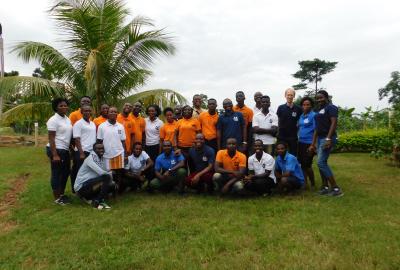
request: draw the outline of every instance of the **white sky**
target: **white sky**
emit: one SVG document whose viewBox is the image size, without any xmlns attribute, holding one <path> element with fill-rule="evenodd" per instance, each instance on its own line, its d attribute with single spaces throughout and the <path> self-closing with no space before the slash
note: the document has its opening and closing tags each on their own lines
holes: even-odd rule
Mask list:
<svg viewBox="0 0 400 270">
<path fill-rule="evenodd" d="M 223 0 L 216 1 L 206 0 L 176 1 L 154 0 L 131 0 L 127 2 L 133 16 L 140 15 L 152 18 L 158 28 L 166 27 L 167 31 L 173 35 L 178 49 L 176 55 L 158 59 L 152 69 L 154 74 L 143 89 L 167 88 L 177 90 L 190 100 L 194 93 L 204 93 L 222 103 L 223 98 L 228 97 L 234 99 L 234 93 L 238 90 L 243 90 L 247 95 L 247 103 L 253 107 L 253 93 L 259 90 L 270 96 L 274 108 L 284 102 L 283 92 L 287 87 L 299 82 L 290 75 L 298 70 L 298 61 L 316 58 L 339 62 L 335 71 L 325 76 L 321 83 L 333 97 L 334 103 L 341 106 L 356 107 L 357 111 L 362 111 L 366 105 L 381 109 L 388 105 L 383 101 L 378 101 L 377 90 L 389 81 L 391 72 L 400 68 L 400 1 L 346 1 L 342 0 L 328 1 L 306 0 L 301 1 Z M 23 75 L 30 75 L 37 64 L 33 63 L 26 64 L 8 51 L 12 45 L 19 41 L 28 40 L 44 42 L 57 47 L 57 31 L 46 12 L 53 2 L 45 0 L 0 0 L 0 21 L 3 25 L 3 35 L 6 47 L 5 64 L 6 71 L 17 70 Z"/>
</svg>

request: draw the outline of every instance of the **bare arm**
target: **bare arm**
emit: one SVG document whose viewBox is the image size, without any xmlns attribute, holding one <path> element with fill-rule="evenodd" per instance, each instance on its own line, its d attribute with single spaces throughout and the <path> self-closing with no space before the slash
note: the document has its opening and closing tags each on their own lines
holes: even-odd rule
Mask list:
<svg viewBox="0 0 400 270">
<path fill-rule="evenodd" d="M 52 161 L 56 162 L 60 161 L 60 157 L 59 157 L 57 152 L 56 150 L 56 146 L 55 141 L 56 131 L 49 131 L 48 134 L 49 141 L 51 153 L 52 155 Z"/>
</svg>

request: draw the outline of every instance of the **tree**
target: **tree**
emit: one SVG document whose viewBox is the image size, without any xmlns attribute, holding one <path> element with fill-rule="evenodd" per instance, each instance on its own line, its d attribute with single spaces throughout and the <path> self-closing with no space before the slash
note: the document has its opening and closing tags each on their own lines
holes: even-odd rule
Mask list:
<svg viewBox="0 0 400 270">
<path fill-rule="evenodd" d="M 300 68 L 296 73 L 292 75 L 295 78 L 300 79 L 300 83 L 292 86 L 297 90 L 303 89 L 307 89 L 307 85 L 312 83 L 316 84 L 313 90 L 308 90 L 306 95 L 312 95 L 315 97 L 319 89 L 317 84 L 322 81 L 322 76 L 328 73 L 333 71 L 335 69 L 338 62 L 330 62 L 322 60 L 316 58 L 313 60 L 298 61 Z"/>
<path fill-rule="evenodd" d="M 400 73 L 399 71 L 395 71 L 391 73 L 391 80 L 387 83 L 385 87 L 381 88 L 378 91 L 380 101 L 384 98 L 388 97 L 388 103 L 396 107 L 400 107 Z"/>
<path fill-rule="evenodd" d="M 62 0 L 57 2 L 49 11 L 50 16 L 54 19 L 61 34 L 64 51 L 60 51 L 45 43 L 29 41 L 19 43 L 12 50 L 26 62 L 36 59 L 42 67 L 51 67 L 52 73 L 59 83 L 52 81 L 41 76 L 35 77 L 9 77 L 0 80 L 0 94 L 6 95 L 13 92 L 24 91 L 26 95 L 42 95 L 48 98 L 63 95 L 69 98 L 77 105 L 81 96 L 86 95 L 91 96 L 98 112 L 101 104 L 105 102 L 113 104 L 131 94 L 138 86 L 142 86 L 151 74 L 149 67 L 158 55 L 172 55 L 175 50 L 171 37 L 166 34 L 163 29 L 158 29 L 143 31 L 143 27 L 150 28 L 154 27 L 152 20 L 140 16 L 129 20 L 129 12 L 122 0 L 78 0 L 72 1 Z"/>
<path fill-rule="evenodd" d="M 4 72 L 4 77 L 6 77 L 19 76 L 19 72 L 17 71 L 12 70 L 11 72 Z"/>
</svg>

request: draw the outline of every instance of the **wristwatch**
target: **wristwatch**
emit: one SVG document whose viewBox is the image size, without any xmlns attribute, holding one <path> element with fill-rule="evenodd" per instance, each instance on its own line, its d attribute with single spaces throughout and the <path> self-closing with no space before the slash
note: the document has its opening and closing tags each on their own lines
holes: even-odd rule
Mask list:
<svg viewBox="0 0 400 270">
<path fill-rule="evenodd" d="M 330 141 L 332 139 L 328 138 L 325 138 L 326 141 Z"/>
</svg>

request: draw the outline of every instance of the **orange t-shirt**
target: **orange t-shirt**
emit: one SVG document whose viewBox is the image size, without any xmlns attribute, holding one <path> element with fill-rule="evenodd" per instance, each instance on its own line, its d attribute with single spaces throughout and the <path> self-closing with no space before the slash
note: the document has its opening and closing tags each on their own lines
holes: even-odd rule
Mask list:
<svg viewBox="0 0 400 270">
<path fill-rule="evenodd" d="M 179 135 L 177 139 L 178 141 L 178 146 L 183 147 L 190 147 L 193 145 L 195 138 L 197 132 L 201 131 L 201 127 L 199 122 L 197 119 L 193 118 L 188 119 L 182 118 L 177 123 L 177 130 L 179 131 Z"/>
<path fill-rule="evenodd" d="M 144 118 L 139 115 L 137 118 L 135 115 L 131 114 L 130 116 L 134 123 L 135 135 L 134 141 L 135 143 L 138 142 L 142 143 L 143 135 L 143 133 L 145 129 L 145 122 Z"/>
<path fill-rule="evenodd" d="M 254 115 L 253 110 L 245 105 L 241 108 L 236 105 L 233 107 L 233 111 L 237 112 L 241 112 L 245 121 L 246 126 L 246 128 L 251 121 L 252 123 L 253 115 Z"/>
<path fill-rule="evenodd" d="M 131 145 L 131 134 L 135 133 L 134 124 L 134 123 L 131 117 L 130 116 L 126 117 L 124 117 L 120 112 L 117 117 L 117 122 L 118 122 L 124 126 L 126 137 L 125 143 L 126 145 L 126 150 L 129 154 L 130 153 L 132 152 Z"/>
<path fill-rule="evenodd" d="M 96 127 L 97 129 L 98 127 L 98 126 L 108 120 L 106 119 L 108 118 L 104 118 L 104 117 L 100 115 L 100 116 L 94 119 L 93 122 L 95 123 Z"/>
<path fill-rule="evenodd" d="M 206 140 L 210 140 L 218 138 L 217 137 L 217 130 L 216 126 L 218 121 L 218 117 L 219 117 L 217 112 L 213 115 L 211 115 L 208 111 L 206 112 L 201 113 L 198 119 L 201 125 L 201 129 L 204 136 Z"/>
<path fill-rule="evenodd" d="M 165 122 L 164 124 L 160 129 L 160 139 L 162 139 L 165 141 L 169 141 L 174 145 L 172 146 L 176 146 L 175 139 L 174 141 L 175 136 L 175 132 L 177 128 L 177 122 L 175 121 L 171 122 L 173 123 Z"/>
<path fill-rule="evenodd" d="M 78 121 L 83 118 L 83 116 L 80 109 L 79 109 L 75 111 L 74 111 L 69 115 L 69 119 L 70 119 L 72 125 L 73 125 Z"/>
<path fill-rule="evenodd" d="M 216 158 L 216 162 L 222 163 L 222 165 L 223 169 L 228 170 L 235 171 L 239 171 L 240 168 L 245 168 L 246 166 L 246 156 L 242 153 L 238 151 L 236 151 L 235 155 L 231 158 L 228 153 L 228 150 L 224 149 L 226 150 L 219 150 L 217 153 Z"/>
</svg>

